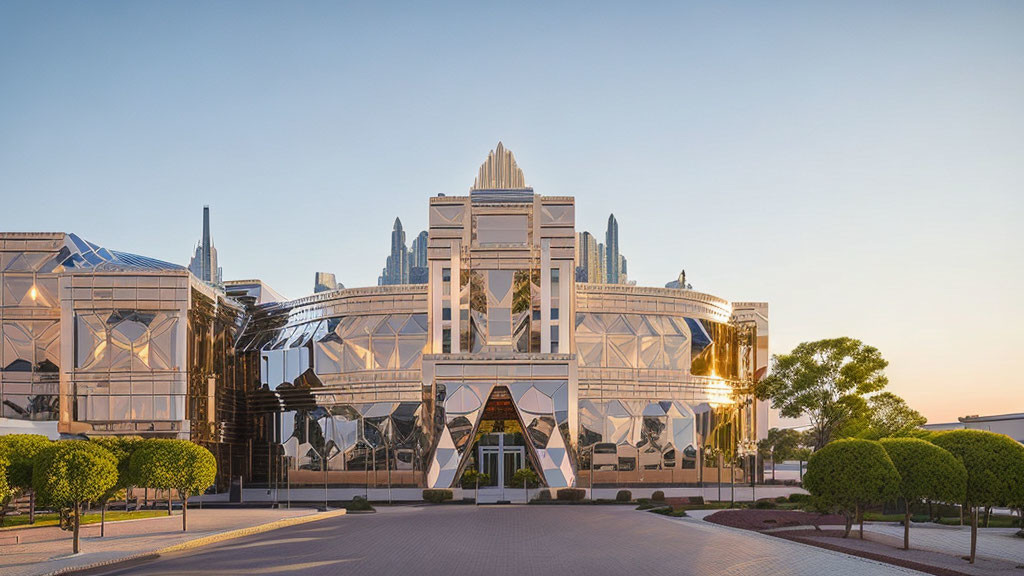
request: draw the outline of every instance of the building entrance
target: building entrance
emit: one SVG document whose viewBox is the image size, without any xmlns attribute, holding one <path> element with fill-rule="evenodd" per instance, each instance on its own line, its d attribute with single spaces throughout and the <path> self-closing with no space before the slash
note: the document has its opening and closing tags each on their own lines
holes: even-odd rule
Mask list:
<svg viewBox="0 0 1024 576">
<path fill-rule="evenodd" d="M 522 436 L 518 434 L 494 433 L 481 436 L 478 451 L 478 461 L 480 465 L 480 472 L 487 475 L 489 479 L 486 485 L 493 486 L 508 486 L 517 470 L 525 467 L 525 447 L 516 443 Z"/>
</svg>

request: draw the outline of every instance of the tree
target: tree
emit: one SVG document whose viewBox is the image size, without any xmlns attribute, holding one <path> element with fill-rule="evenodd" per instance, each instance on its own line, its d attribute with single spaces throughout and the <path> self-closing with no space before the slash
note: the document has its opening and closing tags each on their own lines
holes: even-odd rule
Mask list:
<svg viewBox="0 0 1024 576">
<path fill-rule="evenodd" d="M 979 507 L 1004 506 L 1011 504 L 1019 495 L 1020 487 L 1024 482 L 1024 446 L 1007 436 L 981 430 L 962 429 L 948 431 L 935 435 L 932 442 L 960 459 L 966 468 L 967 478 L 964 506 L 971 514 L 971 540 L 970 563 L 975 563 Z"/>
<path fill-rule="evenodd" d="M 843 337 L 799 344 L 790 354 L 773 356 L 772 374 L 758 382 L 755 389 L 757 397 L 762 400 L 771 400 L 772 407 L 780 410 L 782 416 L 794 418 L 807 415 L 815 435 L 814 448 L 819 449 L 833 439 L 837 430 L 868 409 L 863 396 L 884 389 L 888 381 L 883 371 L 888 364 L 877 349 L 855 339 Z"/>
<path fill-rule="evenodd" d="M 213 455 L 206 449 L 186 440 L 151 439 L 142 441 L 131 457 L 129 467 L 131 477 L 139 484 L 159 489 L 176 490 L 181 498 L 183 506 L 183 531 L 187 530 L 187 501 L 190 496 L 201 492 L 213 484 L 216 476 L 216 461 Z"/>
<path fill-rule="evenodd" d="M 52 443 L 37 454 L 33 471 L 33 486 L 41 501 L 58 508 L 73 508 L 73 550 L 76 555 L 79 551 L 79 530 L 82 504 L 99 500 L 117 481 L 116 460 L 109 452 L 90 442 L 72 440 Z"/>
<path fill-rule="evenodd" d="M 880 438 L 903 437 L 910 435 L 927 422 L 926 418 L 907 404 L 904 399 L 890 392 L 882 392 L 868 398 L 867 426 L 869 437 L 875 439 Z"/>
<path fill-rule="evenodd" d="M 6 458 L 9 462 L 8 477 L 9 491 L 6 498 L 0 496 L 0 507 L 5 507 L 10 498 L 31 490 L 33 485 L 33 465 L 35 456 L 43 449 L 52 443 L 46 436 L 30 434 L 11 434 L 0 437 L 0 453 L 6 454 Z M 35 496 L 33 492 L 30 505 L 30 523 L 34 523 L 35 509 Z"/>
<path fill-rule="evenodd" d="M 0 524 L 2 524 L 3 516 L 3 510 L 6 506 L 7 501 L 13 492 L 8 481 L 9 461 L 7 458 L 5 453 L 0 452 Z"/>
<path fill-rule="evenodd" d="M 188 441 L 177 439 L 175 449 L 179 464 L 172 479 L 172 487 L 177 490 L 182 501 L 182 509 L 183 531 L 187 531 L 187 518 L 188 500 L 190 496 L 202 493 L 213 484 L 216 478 L 217 468 L 216 459 L 208 449 Z"/>
<path fill-rule="evenodd" d="M 775 468 L 776 461 L 780 459 L 784 461 L 793 458 L 801 442 L 801 433 L 792 429 L 787 429 L 771 428 L 764 439 L 760 440 L 757 445 L 758 454 L 763 458 L 771 458 L 772 464 L 772 480 L 775 481 Z"/>
<path fill-rule="evenodd" d="M 911 516 L 911 504 L 923 500 L 934 500 L 942 502 L 955 503 L 962 502 L 966 494 L 967 472 L 962 462 L 949 452 L 924 440 L 913 438 L 884 438 L 881 443 L 900 475 L 899 492 L 904 501 L 904 550 L 909 549 L 909 532 Z"/>
<path fill-rule="evenodd" d="M 863 538 L 863 510 L 865 506 L 894 499 L 898 494 L 900 476 L 895 466 L 879 442 L 860 439 L 842 439 L 830 443 L 811 455 L 804 478 L 804 486 L 821 506 L 838 509 L 846 519 L 844 536 L 848 538 L 854 518 L 860 522 L 860 537 Z"/>
<path fill-rule="evenodd" d="M 135 436 L 104 436 L 91 438 L 90 441 L 108 451 L 116 460 L 118 472 L 118 480 L 101 498 L 98 502 L 101 506 L 101 537 L 105 536 L 105 513 L 109 500 L 113 499 L 120 491 L 125 490 L 132 485 L 130 470 L 130 457 L 142 439 Z M 126 494 L 125 499 L 125 509 L 127 513 L 128 507 Z"/>
</svg>

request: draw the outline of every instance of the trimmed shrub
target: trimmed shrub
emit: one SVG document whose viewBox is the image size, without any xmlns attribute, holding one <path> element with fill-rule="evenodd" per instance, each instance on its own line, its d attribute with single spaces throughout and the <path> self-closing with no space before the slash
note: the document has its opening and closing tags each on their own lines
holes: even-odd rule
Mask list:
<svg viewBox="0 0 1024 576">
<path fill-rule="evenodd" d="M 345 505 L 346 510 L 351 511 L 374 511 L 374 509 L 370 503 L 362 496 L 354 496 L 351 502 L 350 502 Z"/>
<path fill-rule="evenodd" d="M 629 502 L 632 500 L 632 496 L 631 491 L 627 490 L 619 490 L 616 495 L 615 501 L 620 502 Z"/>
<path fill-rule="evenodd" d="M 775 509 L 777 506 L 775 502 L 771 500 L 766 499 L 762 499 L 755 502 L 754 507 L 756 509 Z"/>
<path fill-rule="evenodd" d="M 532 469 L 526 468 L 521 468 L 516 471 L 512 477 L 510 486 L 515 488 L 524 486 L 524 481 L 528 488 L 536 488 L 539 484 L 539 480 L 537 474 Z"/>
<path fill-rule="evenodd" d="M 453 491 L 449 489 L 425 489 L 423 492 L 423 498 L 425 501 L 437 504 L 453 499 Z"/>
<path fill-rule="evenodd" d="M 791 503 L 805 503 L 810 501 L 810 495 L 801 493 L 794 493 L 789 495 L 788 500 Z"/>
<path fill-rule="evenodd" d="M 976 551 L 978 507 L 1005 506 L 1024 498 L 1024 446 L 1007 436 L 980 430 L 961 429 L 943 432 L 934 436 L 931 442 L 949 452 L 962 461 L 966 470 L 966 492 L 965 505 L 971 512 L 971 545 L 970 562 L 974 562 Z"/>
<path fill-rule="evenodd" d="M 561 488 L 557 490 L 556 497 L 558 501 L 582 501 L 586 495 L 586 490 L 577 488 Z"/>
<path fill-rule="evenodd" d="M 102 448 L 89 442 L 73 440 L 51 443 L 36 455 L 32 476 L 34 489 L 42 502 L 60 509 L 72 509 L 73 550 L 76 555 L 79 551 L 79 535 L 81 508 L 83 504 L 99 500 L 117 481 L 117 466 L 115 457 Z"/>
<path fill-rule="evenodd" d="M 541 502 L 551 502 L 552 498 L 549 490 L 543 490 L 538 492 L 532 501 Z"/>
<path fill-rule="evenodd" d="M 904 502 L 904 550 L 909 549 L 909 532 L 911 520 L 911 508 L 916 501 L 929 500 L 944 502 L 962 502 L 966 495 L 967 472 L 962 462 L 949 452 L 936 445 L 917 438 L 887 438 L 881 440 L 881 444 L 889 455 L 900 475 L 899 492 Z"/>
<path fill-rule="evenodd" d="M 490 476 L 485 473 L 481 473 L 472 468 L 468 468 L 464 472 L 460 480 L 460 486 L 464 489 L 476 489 L 478 480 L 480 485 L 487 485 L 490 481 Z"/>
<path fill-rule="evenodd" d="M 836 509 L 846 517 L 844 537 L 848 537 L 855 519 L 860 522 L 860 531 L 863 538 L 863 512 L 866 506 L 877 504 L 897 498 L 900 479 L 899 473 L 880 442 L 857 439 L 845 439 L 831 442 L 813 454 L 808 463 L 807 471 L 804 476 L 804 487 L 814 495 L 817 506 Z"/>
<path fill-rule="evenodd" d="M 665 493 L 661 490 L 657 490 L 652 493 L 651 500 L 658 502 L 663 502 L 665 499 Z"/>
</svg>

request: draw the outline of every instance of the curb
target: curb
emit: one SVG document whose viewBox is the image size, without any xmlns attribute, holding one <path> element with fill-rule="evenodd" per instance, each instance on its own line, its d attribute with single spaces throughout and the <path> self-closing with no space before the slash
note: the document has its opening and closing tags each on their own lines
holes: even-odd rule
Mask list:
<svg viewBox="0 0 1024 576">
<path fill-rule="evenodd" d="M 109 568 L 124 563 L 130 563 L 157 559 L 164 554 L 189 550 L 217 543 L 273 530 L 346 515 L 347 510 L 343 508 L 336 510 L 317 513 L 274 521 L 259 525 L 212 534 L 153 551 L 94 563 L 86 565 L 62 568 L 48 573 L 43 576 L 65 576 L 75 574 L 83 574 L 102 568 Z"/>
</svg>

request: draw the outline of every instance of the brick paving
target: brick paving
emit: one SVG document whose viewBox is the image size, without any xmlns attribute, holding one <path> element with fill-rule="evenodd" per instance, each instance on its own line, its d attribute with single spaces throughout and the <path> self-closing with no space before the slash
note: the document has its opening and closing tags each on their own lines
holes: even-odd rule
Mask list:
<svg viewBox="0 0 1024 576">
<path fill-rule="evenodd" d="M 849 575 L 919 574 L 916 572 L 755 533 L 731 529 L 689 519 L 673 519 L 618 506 L 493 506 L 443 505 L 382 508 L 376 514 L 352 515 L 264 533 L 173 555 L 109 574 L 183 575 L 230 574 L 345 574 L 452 575 L 456 574 L 589 576 L 608 574 L 695 574 L 815 576 L 825 573 Z"/>
<path fill-rule="evenodd" d="M 190 508 L 188 514 L 189 532 L 182 533 L 180 510 L 176 510 L 173 516 L 107 523 L 105 537 L 99 539 L 99 523 L 81 526 L 81 553 L 73 556 L 71 533 L 52 527 L 0 531 L 0 573 L 4 576 L 35 576 L 74 566 L 82 566 L 154 551 L 200 537 L 227 531 L 315 513 L 310 509 L 194 509 Z M 13 544 L 14 536 L 20 536 L 21 544 Z"/>
<path fill-rule="evenodd" d="M 966 526 L 947 526 L 931 524 L 911 524 L 910 535 L 910 544 L 912 548 L 942 552 L 960 555 L 968 555 L 970 548 L 970 528 Z M 1019 529 L 1015 528 L 979 528 L 978 535 L 977 556 L 997 559 L 1024 565 L 1024 540 L 1014 535 Z M 865 524 L 865 531 L 889 537 L 897 538 L 902 546 L 903 526 L 891 524 Z"/>
</svg>

